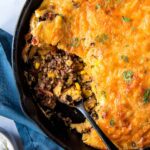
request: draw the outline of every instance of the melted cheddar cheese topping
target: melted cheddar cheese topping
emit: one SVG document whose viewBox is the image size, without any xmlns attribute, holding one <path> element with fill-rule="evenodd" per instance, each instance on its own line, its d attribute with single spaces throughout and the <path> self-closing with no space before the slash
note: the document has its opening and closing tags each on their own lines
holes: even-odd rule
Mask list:
<svg viewBox="0 0 150 150">
<path fill-rule="evenodd" d="M 121 149 L 133 149 L 150 146 L 150 67 L 150 0 L 44 0 L 40 7 L 36 10 L 31 19 L 30 28 L 32 34 L 39 46 L 46 44 L 56 46 L 61 49 L 77 55 L 83 59 L 87 66 L 87 71 L 92 79 L 92 89 L 96 96 L 97 100 L 97 105 L 94 109 L 98 115 L 97 123 L 113 142 Z M 104 149 L 105 147 L 93 128 L 87 133 L 83 133 L 83 141 L 87 144 L 99 149 Z M 81 124 L 72 125 L 72 127 L 77 129 L 79 131 L 90 126 L 87 121 Z M 42 19 L 44 15 L 47 19 Z"/>
</svg>

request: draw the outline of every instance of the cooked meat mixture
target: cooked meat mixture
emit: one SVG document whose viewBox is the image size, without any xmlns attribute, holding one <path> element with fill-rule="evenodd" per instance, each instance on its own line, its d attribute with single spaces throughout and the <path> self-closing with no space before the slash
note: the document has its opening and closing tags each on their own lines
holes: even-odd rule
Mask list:
<svg viewBox="0 0 150 150">
<path fill-rule="evenodd" d="M 85 65 L 83 61 L 77 56 L 72 54 L 68 54 L 67 52 L 63 51 L 51 46 L 47 46 L 47 50 L 43 50 L 35 47 L 36 46 L 30 45 L 28 58 L 32 52 L 32 57 L 26 62 L 28 66 L 26 72 L 25 70 L 25 75 L 28 83 L 31 89 L 34 90 L 35 95 L 36 99 L 41 105 L 50 109 L 54 109 L 56 104 L 57 99 L 58 100 L 63 103 L 70 105 L 74 105 L 74 103 L 83 99 L 86 101 L 86 106 L 88 110 L 92 109 L 96 103 L 95 95 L 93 93 L 91 89 L 90 82 L 91 84 L 91 79 L 85 70 Z M 89 104 L 89 106 L 88 103 L 93 103 L 93 105 Z"/>
</svg>

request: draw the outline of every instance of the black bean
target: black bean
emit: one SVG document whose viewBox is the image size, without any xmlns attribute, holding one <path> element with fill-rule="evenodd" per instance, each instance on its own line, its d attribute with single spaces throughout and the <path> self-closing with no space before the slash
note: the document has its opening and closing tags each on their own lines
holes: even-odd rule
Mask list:
<svg viewBox="0 0 150 150">
<path fill-rule="evenodd" d="M 72 102 L 72 97 L 70 95 L 66 95 L 66 100 L 70 102 Z"/>
<path fill-rule="evenodd" d="M 98 114 L 94 111 L 92 111 L 91 115 L 94 119 L 98 119 Z"/>
</svg>

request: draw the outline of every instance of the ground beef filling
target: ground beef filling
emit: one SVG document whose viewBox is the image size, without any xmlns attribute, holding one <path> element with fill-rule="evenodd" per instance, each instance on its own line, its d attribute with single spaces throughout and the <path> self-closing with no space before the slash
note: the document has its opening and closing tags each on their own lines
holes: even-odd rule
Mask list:
<svg viewBox="0 0 150 150">
<path fill-rule="evenodd" d="M 91 89 L 91 79 L 85 70 L 85 65 L 83 61 L 77 56 L 72 54 L 68 54 L 67 52 L 54 48 L 50 48 L 46 50 L 42 50 L 36 49 L 35 53 L 35 48 L 31 47 L 30 46 L 29 54 L 30 56 L 33 50 L 34 52 L 34 56 L 32 53 L 32 57 L 30 57 L 26 63 L 28 66 L 24 73 L 31 90 L 33 90 L 35 94 L 34 95 L 36 99 L 40 105 L 49 109 L 54 109 L 56 105 L 56 102 L 59 101 L 68 105 L 74 105 L 74 101 L 75 102 L 82 100 L 85 100 L 87 110 L 89 111 L 95 106 L 96 102 L 95 96 Z"/>
</svg>

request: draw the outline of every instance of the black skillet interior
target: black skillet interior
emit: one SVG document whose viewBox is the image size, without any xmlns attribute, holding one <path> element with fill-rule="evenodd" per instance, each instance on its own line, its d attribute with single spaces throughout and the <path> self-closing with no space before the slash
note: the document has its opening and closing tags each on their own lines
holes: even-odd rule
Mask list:
<svg viewBox="0 0 150 150">
<path fill-rule="evenodd" d="M 22 12 L 18 21 L 14 38 L 12 56 L 13 56 L 12 61 L 14 72 L 16 79 L 21 98 L 21 105 L 22 109 L 25 113 L 28 116 L 37 123 L 40 128 L 52 139 L 62 146 L 63 148 L 73 150 L 91 150 L 94 148 L 89 147 L 84 144 L 83 143 L 81 139 L 81 135 L 74 131 L 70 131 L 70 129 L 64 125 L 64 123 L 54 115 L 50 120 L 47 119 L 37 106 L 33 101 L 32 93 L 30 91 L 26 82 L 25 83 L 25 78 L 23 74 L 23 69 L 24 71 L 25 66 L 21 57 L 21 53 L 22 49 L 25 44 L 24 35 L 28 32 L 29 28 L 29 24 L 30 18 L 35 9 L 41 4 L 42 0 L 27 0 Z M 84 119 L 81 115 L 80 113 L 75 114 L 73 111 L 62 105 L 58 105 L 58 110 L 63 111 L 64 114 L 71 114 L 71 117 L 76 121 L 81 121 Z"/>
</svg>

